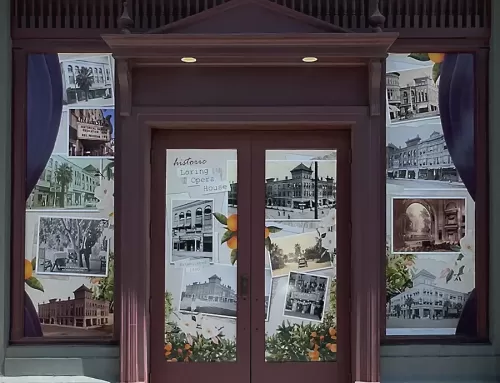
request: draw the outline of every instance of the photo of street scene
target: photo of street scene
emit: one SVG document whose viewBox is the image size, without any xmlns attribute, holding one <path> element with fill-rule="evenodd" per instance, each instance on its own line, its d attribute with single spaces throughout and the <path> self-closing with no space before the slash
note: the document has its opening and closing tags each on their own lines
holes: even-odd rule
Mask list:
<svg viewBox="0 0 500 383">
<path fill-rule="evenodd" d="M 408 122 L 400 125 L 387 127 L 386 134 L 387 151 L 386 152 L 387 184 L 405 188 L 422 189 L 442 189 L 465 188 L 448 151 L 442 129 L 440 117 L 423 120 Z"/>
<path fill-rule="evenodd" d="M 184 200 L 171 200 L 170 219 L 172 231 L 171 236 L 170 259 L 171 263 L 184 260 L 208 259 L 211 263 L 213 260 L 214 243 L 213 245 L 214 231 L 213 208 L 214 200 L 209 200 L 188 199 Z"/>
<path fill-rule="evenodd" d="M 208 267 L 204 268 L 199 272 L 192 273 L 184 271 L 179 308 L 180 311 L 236 318 L 237 314 L 237 299 L 236 290 L 237 272 L 236 268 L 228 265 L 215 264 Z"/>
<path fill-rule="evenodd" d="M 280 277 L 288 275 L 292 271 L 310 271 L 331 268 L 335 253 L 322 246 L 322 235 L 317 231 L 312 231 L 307 233 L 282 237 L 277 237 L 273 239 L 270 249 L 270 260 L 273 277 Z"/>
<path fill-rule="evenodd" d="M 303 273 L 294 272 L 290 272 L 288 278 L 288 283 L 283 314 L 283 316 L 298 319 L 304 319 L 318 322 L 322 322 L 325 308 L 325 299 L 328 291 L 328 277 Z"/>
<path fill-rule="evenodd" d="M 387 330 L 387 335 L 454 335 L 461 314 L 465 304 L 474 287 L 475 274 L 473 254 L 435 254 L 421 254 L 389 255 L 388 262 L 388 271 L 392 277 L 387 282 L 386 312 Z"/>
<path fill-rule="evenodd" d="M 392 253 L 401 253 L 460 252 L 460 240 L 466 235 L 466 205 L 465 198 L 392 198 Z"/>
<path fill-rule="evenodd" d="M 108 220 L 98 219 L 39 216 L 36 267 L 36 274 L 63 275 L 105 277 L 108 271 L 109 239 L 107 235 Z"/>
<path fill-rule="evenodd" d="M 424 118 L 439 116 L 438 94 L 439 88 L 439 79 L 436 83 L 433 78 L 433 68 L 432 63 L 430 60 L 427 66 L 415 69 L 399 71 L 400 72 L 388 72 L 386 75 L 386 87 L 390 122 L 395 123 Z"/>
<path fill-rule="evenodd" d="M 63 103 L 72 107 L 101 107 L 114 105 L 114 77 L 112 65 L 112 58 L 111 54 L 102 55 L 88 54 L 78 54 L 59 54 L 60 65 L 63 83 Z"/>
</svg>

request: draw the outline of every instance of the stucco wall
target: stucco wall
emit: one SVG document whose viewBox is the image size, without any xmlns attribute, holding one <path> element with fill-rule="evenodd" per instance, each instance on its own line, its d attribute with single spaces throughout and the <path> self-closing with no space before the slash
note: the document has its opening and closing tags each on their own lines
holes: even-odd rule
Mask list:
<svg viewBox="0 0 500 383">
<path fill-rule="evenodd" d="M 0 189 L 0 382 L 51 382 L 55 383 L 118 382 L 119 360 L 118 347 L 72 346 L 51 346 L 7 347 L 9 323 L 9 285 L 10 155 L 11 131 L 10 127 L 11 93 L 11 55 L 9 17 L 10 19 L 9 1 L 0 1 L 0 8 L 0 45 L 2 53 L 0 59 L 0 185 L 6 185 Z M 387 346 L 382 348 L 382 382 L 389 382 L 487 382 L 500 381 L 500 278 L 494 278 L 500 274 L 500 256 L 497 256 L 495 249 L 500 249 L 500 236 L 494 234 L 500 230 L 500 197 L 494 197 L 500 194 L 500 132 L 500 108 L 490 107 L 490 133 L 491 245 L 492 253 L 490 262 L 491 286 L 490 294 L 491 310 L 490 321 L 492 345 L 428 346 Z M 500 65 L 500 46 L 500 1 L 493 1 L 493 19 L 499 22 L 493 22 L 490 80 L 491 105 L 495 105 L 495 97 L 499 99 L 500 75 L 494 64 Z M 34 375 L 49 375 L 45 377 L 35 378 Z M 11 376 L 3 379 L 1 375 Z M 18 378 L 12 376 L 24 376 Z"/>
</svg>

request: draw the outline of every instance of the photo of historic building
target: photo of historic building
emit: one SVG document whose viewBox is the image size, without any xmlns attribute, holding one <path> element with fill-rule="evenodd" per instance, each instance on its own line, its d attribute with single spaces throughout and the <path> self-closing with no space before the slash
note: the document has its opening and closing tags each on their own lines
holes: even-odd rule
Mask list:
<svg viewBox="0 0 500 383">
<path fill-rule="evenodd" d="M 100 179 L 101 159 L 80 158 L 82 159 L 67 158 L 59 155 L 52 155 L 40 177 L 34 189 L 27 200 L 27 209 L 42 209 L 46 210 L 51 209 L 57 210 L 80 209 L 96 209 L 96 205 L 98 201 L 94 194 L 96 187 L 100 185 Z"/>
<path fill-rule="evenodd" d="M 213 215 L 213 200 L 194 200 L 173 200 L 171 206 L 171 239 L 171 262 L 189 259 L 196 259 L 205 258 L 212 261 L 214 248 L 213 238 L 214 234 Z"/>
<path fill-rule="evenodd" d="M 114 157 L 114 137 L 114 109 L 71 109 L 69 115 L 69 138 L 68 155 L 80 157 Z"/>
<path fill-rule="evenodd" d="M 466 235 L 466 220 L 465 199 L 427 198 L 392 198 L 392 253 L 445 252 L 458 252 L 460 240 Z"/>
<path fill-rule="evenodd" d="M 438 84 L 435 83 L 432 77 L 432 65 L 424 68 L 399 72 L 387 73 L 386 78 L 386 82 L 388 105 L 391 122 L 409 120 L 419 118 L 430 117 L 439 115 L 438 94 Z"/>
<path fill-rule="evenodd" d="M 111 317 L 109 307 L 109 302 L 95 299 L 90 288 L 82 284 L 80 287 L 73 292 L 74 298 L 67 297 L 67 300 L 55 299 L 51 299 L 46 303 L 38 304 L 38 315 L 41 325 L 50 333 L 64 330 L 55 328 L 64 326 L 85 329 L 98 329 L 105 330 L 105 327 L 111 323 Z"/>
<path fill-rule="evenodd" d="M 405 124 L 389 127 L 386 135 L 387 148 L 386 153 L 387 183 L 412 188 L 419 188 L 426 189 L 464 187 L 447 147 L 439 118 L 412 122 Z"/>
<path fill-rule="evenodd" d="M 114 99 L 113 94 L 114 84 L 111 62 L 111 55 L 94 56 L 79 54 L 80 55 L 62 54 L 59 56 L 63 83 L 63 101 L 68 105 L 73 106 L 98 107 L 114 105 Z"/>
<path fill-rule="evenodd" d="M 182 311 L 195 312 L 221 316 L 236 317 L 237 298 L 236 291 L 237 269 L 232 266 L 216 264 L 204 269 L 200 272 L 191 273 L 184 271 L 183 286 L 180 301 L 180 305 L 179 309 Z"/>
</svg>

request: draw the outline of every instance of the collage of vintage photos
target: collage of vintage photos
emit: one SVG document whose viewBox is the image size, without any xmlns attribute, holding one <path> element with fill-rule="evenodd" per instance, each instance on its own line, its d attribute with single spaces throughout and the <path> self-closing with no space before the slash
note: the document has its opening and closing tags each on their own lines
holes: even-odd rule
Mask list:
<svg viewBox="0 0 500 383">
<path fill-rule="evenodd" d="M 113 329 L 113 285 L 114 273 L 113 210 L 115 118 L 114 109 L 114 63 L 111 54 L 58 54 L 63 86 L 63 101 L 60 125 L 52 154 L 26 202 L 26 291 L 36 311 L 36 320 L 41 324 L 42 334 L 35 334 L 31 336 L 111 336 Z M 28 270 L 29 262 L 33 267 Z"/>
<path fill-rule="evenodd" d="M 389 54 L 386 79 L 387 101 L 386 157 L 387 161 L 387 256 L 386 283 L 387 287 L 386 314 L 387 335 L 454 335 L 464 306 L 475 285 L 474 259 L 475 223 L 474 203 L 462 181 L 448 150 L 441 123 L 439 106 L 440 66 L 443 59 L 443 54 L 408 54 Z"/>
<path fill-rule="evenodd" d="M 187 150 L 168 149 L 166 155 L 166 183 L 167 187 L 165 287 L 166 293 L 166 345 L 177 343 L 181 335 L 173 330 L 178 328 L 185 334 L 191 328 L 197 329 L 185 337 L 193 340 L 209 328 L 215 340 L 223 338 L 230 342 L 236 342 L 238 242 L 238 195 L 237 150 Z M 266 162 L 266 193 L 265 214 L 266 218 L 265 279 L 264 305 L 267 337 L 279 336 L 279 328 L 285 320 L 297 328 L 308 325 L 332 327 L 335 316 L 330 293 L 335 280 L 335 209 L 336 187 L 336 151 L 268 151 Z M 270 353 L 265 360 L 274 358 Z M 167 350 L 166 359 L 172 357 Z M 328 313 L 330 320 L 325 319 Z"/>
</svg>

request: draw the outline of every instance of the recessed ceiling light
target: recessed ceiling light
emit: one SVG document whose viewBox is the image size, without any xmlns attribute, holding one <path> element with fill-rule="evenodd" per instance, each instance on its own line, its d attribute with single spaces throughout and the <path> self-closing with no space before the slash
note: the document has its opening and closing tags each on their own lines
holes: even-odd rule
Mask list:
<svg viewBox="0 0 500 383">
<path fill-rule="evenodd" d="M 303 62 L 308 63 L 312 63 L 317 61 L 319 60 L 315 57 L 303 57 L 302 60 Z"/>
<path fill-rule="evenodd" d="M 198 60 L 196 58 L 192 57 L 185 57 L 181 58 L 181 61 L 185 63 L 194 63 Z"/>
</svg>

